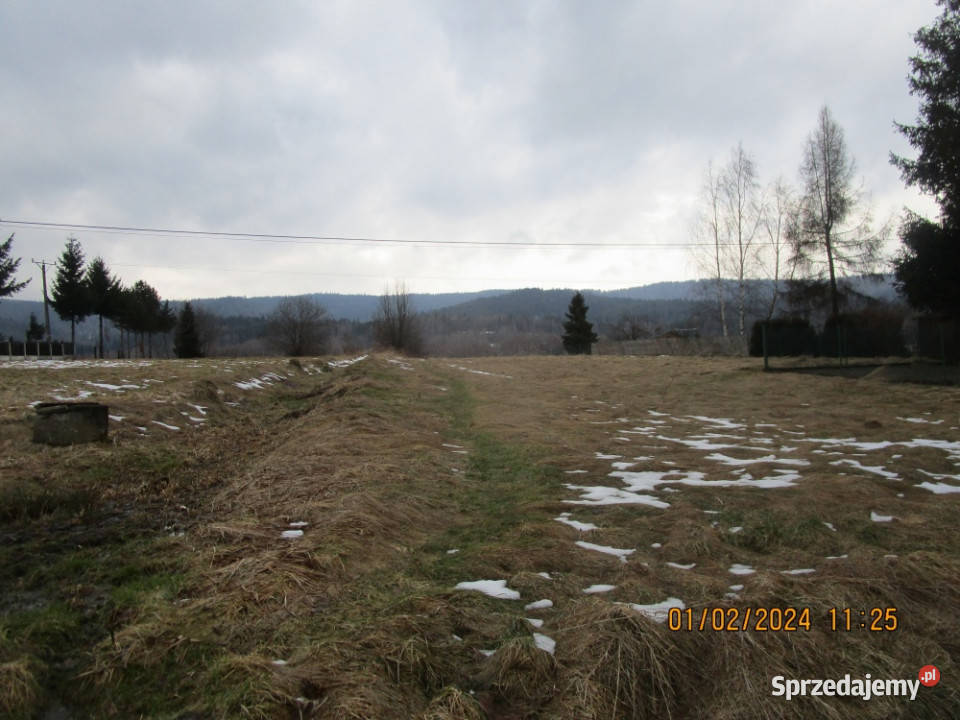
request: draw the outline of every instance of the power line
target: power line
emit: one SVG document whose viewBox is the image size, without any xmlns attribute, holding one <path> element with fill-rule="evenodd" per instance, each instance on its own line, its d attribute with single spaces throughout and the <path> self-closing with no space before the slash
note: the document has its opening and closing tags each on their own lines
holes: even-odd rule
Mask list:
<svg viewBox="0 0 960 720">
<path fill-rule="evenodd" d="M 351 236 L 304 235 L 194 230 L 182 229 L 66 223 L 58 222 L 0 219 L 0 225 L 49 229 L 170 236 L 215 238 L 284 244 L 296 244 L 313 245 L 365 243 L 370 244 L 418 246 L 525 248 L 573 247 L 627 249 L 632 248 L 667 248 L 714 247 L 714 242 L 668 242 L 658 241 L 636 242 L 596 242 L 588 241 L 560 242 L 506 241 L 411 239 Z M 721 243 L 721 246 L 736 245 L 736 243 Z M 754 241 L 753 245 L 771 244 Z"/>
</svg>

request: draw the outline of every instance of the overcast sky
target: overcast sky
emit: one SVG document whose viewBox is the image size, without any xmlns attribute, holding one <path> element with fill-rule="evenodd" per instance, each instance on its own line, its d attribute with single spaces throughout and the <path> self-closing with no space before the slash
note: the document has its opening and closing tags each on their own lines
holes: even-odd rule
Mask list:
<svg viewBox="0 0 960 720">
<path fill-rule="evenodd" d="M 905 189 L 887 154 L 912 152 L 892 123 L 915 121 L 916 105 L 905 83 L 915 31 L 939 14 L 934 0 L 675 0 L 671 2 L 418 0 L 294 2 L 6 0 L 0 4 L 0 233 L 16 232 L 14 254 L 24 258 L 19 274 L 37 277 L 17 298 L 40 299 L 39 271 L 30 258 L 54 260 L 72 233 L 90 258 L 100 254 L 128 285 L 145 278 L 166 298 L 330 292 L 378 292 L 397 279 L 418 292 L 524 287 L 618 288 L 696 276 L 689 248 L 700 182 L 709 159 L 722 164 L 738 141 L 754 158 L 764 184 L 780 175 L 796 183 L 802 148 L 824 103 L 842 127 L 878 220 L 899 214 L 904 206 L 933 213 L 931 201 Z M 15 226 L 7 220 L 285 235 L 397 239 L 416 243 L 262 242 L 244 239 Z M 434 243 L 554 243 L 545 247 L 459 246 Z M 640 244 L 629 249 L 558 243 Z"/>
</svg>

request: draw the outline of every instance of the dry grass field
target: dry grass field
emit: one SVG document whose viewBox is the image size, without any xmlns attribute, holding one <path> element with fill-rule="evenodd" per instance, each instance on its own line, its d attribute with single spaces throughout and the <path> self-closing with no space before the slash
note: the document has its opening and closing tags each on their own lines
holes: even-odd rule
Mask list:
<svg viewBox="0 0 960 720">
<path fill-rule="evenodd" d="M 960 590 L 960 389 L 762 370 L 757 359 L 566 357 L 413 360 L 376 355 L 352 362 L 261 360 L 0 363 L 0 716 L 15 718 L 537 718 L 956 718 Z M 31 444 L 32 403 L 57 399 L 101 400 L 111 407 L 109 442 L 61 448 Z M 937 665 L 943 680 L 908 697 L 774 697 L 771 678 L 915 679 L 925 665 Z"/>
</svg>

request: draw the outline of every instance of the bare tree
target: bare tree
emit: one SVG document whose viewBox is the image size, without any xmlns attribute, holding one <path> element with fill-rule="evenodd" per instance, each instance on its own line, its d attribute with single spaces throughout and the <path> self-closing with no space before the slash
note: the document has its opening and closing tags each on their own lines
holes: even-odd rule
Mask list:
<svg viewBox="0 0 960 720">
<path fill-rule="evenodd" d="M 800 200 L 800 221 L 791 239 L 795 260 L 816 277 L 828 277 L 832 316 L 838 316 L 840 303 L 836 276 L 849 272 L 869 272 L 877 265 L 883 240 L 888 232 L 887 225 L 874 235 L 870 230 L 871 214 L 867 208 L 851 223 L 846 222 L 862 204 L 860 190 L 853 187 L 855 163 L 848 153 L 843 130 L 834 120 L 828 108 L 824 105 L 819 114 L 816 128 L 806 142 L 800 173 L 803 184 L 803 194 Z"/>
<path fill-rule="evenodd" d="M 695 233 L 699 241 L 695 246 L 695 261 L 703 274 L 710 278 L 710 284 L 719 313 L 720 323 L 724 339 L 729 336 L 726 315 L 726 289 L 723 277 L 726 255 L 729 242 L 728 227 L 724 215 L 723 188 L 723 175 L 715 172 L 712 161 L 707 166 L 701 190 L 701 208 L 697 220 Z"/>
<path fill-rule="evenodd" d="M 796 262 L 788 254 L 788 238 L 794 235 L 798 219 L 798 206 L 793 189 L 780 177 L 772 184 L 766 194 L 767 198 L 763 208 L 762 220 L 763 234 L 767 240 L 760 256 L 761 271 L 764 276 L 772 279 L 771 293 L 765 319 L 770 320 L 774 315 L 781 292 L 781 282 L 792 280 L 796 269 Z"/>
<path fill-rule="evenodd" d="M 736 280 L 737 329 L 741 339 L 746 337 L 746 324 L 748 281 L 758 268 L 758 241 L 763 213 L 763 203 L 754 162 L 741 143 L 732 149 L 728 163 L 718 171 L 708 164 L 701 193 L 701 210 L 698 233 L 701 239 L 698 264 L 710 277 L 720 317 L 721 329 L 725 338 L 729 336 L 727 317 L 727 277 Z"/>
<path fill-rule="evenodd" d="M 729 241 L 729 250 L 725 253 L 728 270 L 737 282 L 738 333 L 742 339 L 746 339 L 747 279 L 757 270 L 758 262 L 756 241 L 762 218 L 762 204 L 754 161 L 744 150 L 740 142 L 731 152 L 730 160 L 720 175 L 719 182 L 722 202 Z"/>
<path fill-rule="evenodd" d="M 420 354 L 422 349 L 422 339 L 419 320 L 414 310 L 410 295 L 404 283 L 397 282 L 392 293 L 387 288 L 381 297 L 374 318 L 374 336 L 376 343 L 382 347 L 388 347 L 404 353 L 413 355 Z"/>
<path fill-rule="evenodd" d="M 269 335 L 285 354 L 292 356 L 299 356 L 323 353 L 327 332 L 327 312 L 321 305 L 307 296 L 299 296 L 292 298 L 286 298 L 281 301 L 276 309 L 268 318 Z"/>
</svg>

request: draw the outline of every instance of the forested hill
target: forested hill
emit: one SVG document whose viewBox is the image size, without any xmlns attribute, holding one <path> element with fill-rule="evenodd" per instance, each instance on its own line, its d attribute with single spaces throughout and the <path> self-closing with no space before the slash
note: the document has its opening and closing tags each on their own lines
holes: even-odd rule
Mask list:
<svg viewBox="0 0 960 720">
<path fill-rule="evenodd" d="M 479 298 L 439 310 L 434 314 L 469 318 L 492 317 L 510 317 L 535 319 L 546 318 L 562 318 L 567 309 L 574 291 L 570 289 L 545 290 L 534 288 L 527 288 L 489 297 Z M 699 302 L 690 296 L 685 298 L 653 299 L 637 298 L 623 294 L 630 291 L 616 291 L 609 293 L 585 290 L 583 294 L 589 308 L 589 320 L 602 323 L 613 323 L 623 316 L 639 313 L 650 319 L 671 324 L 682 323 Z"/>
<path fill-rule="evenodd" d="M 379 296 L 356 294 L 313 293 L 307 296 L 323 306 L 332 318 L 365 322 L 371 320 L 379 301 Z M 236 316 L 259 317 L 269 315 L 276 307 L 283 296 L 202 298 L 191 301 L 198 307 L 220 316 Z M 478 292 L 429 294 L 411 294 L 413 304 L 417 311 L 426 312 L 467 301 L 508 292 L 504 290 L 487 290 Z"/>
</svg>

